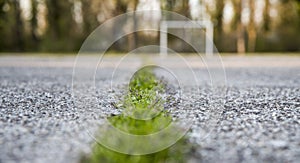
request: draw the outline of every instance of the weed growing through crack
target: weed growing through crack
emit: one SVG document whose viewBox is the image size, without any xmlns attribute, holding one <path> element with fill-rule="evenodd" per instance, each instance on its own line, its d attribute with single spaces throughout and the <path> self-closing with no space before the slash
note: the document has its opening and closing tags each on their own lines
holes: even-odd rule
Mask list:
<svg viewBox="0 0 300 163">
<path fill-rule="evenodd" d="M 172 123 L 172 116 L 165 110 L 163 105 L 165 101 L 162 95 L 165 93 L 165 89 L 166 83 L 156 77 L 153 71 L 153 68 L 143 68 L 134 75 L 129 84 L 129 90 L 119 105 L 123 110 L 123 114 L 115 116 L 109 117 L 108 121 L 116 128 L 127 133 L 138 135 L 148 135 L 160 131 Z M 109 149 L 99 144 L 94 145 L 92 154 L 90 156 L 86 156 L 82 158 L 81 162 L 94 163 L 100 163 L 110 162 L 117 163 L 121 162 L 132 163 L 145 163 L 168 162 L 186 162 L 188 155 L 192 148 L 185 137 L 184 137 L 170 147 L 158 152 L 145 155 L 133 155 L 123 154 Z M 162 138 L 162 140 L 166 138 Z"/>
</svg>

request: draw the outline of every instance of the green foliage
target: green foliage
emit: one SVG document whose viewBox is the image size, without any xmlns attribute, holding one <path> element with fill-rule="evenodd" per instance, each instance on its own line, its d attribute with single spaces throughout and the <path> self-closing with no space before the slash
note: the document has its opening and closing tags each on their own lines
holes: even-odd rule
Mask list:
<svg viewBox="0 0 300 163">
<path fill-rule="evenodd" d="M 159 115 L 150 120 L 140 120 L 134 119 L 130 117 L 122 115 L 111 117 L 108 119 L 110 122 L 112 124 L 117 128 L 127 133 L 138 135 L 145 135 L 157 132 L 163 129 L 168 126 L 171 122 L 172 121 L 172 117 L 164 113 L 163 113 Z"/>
<path fill-rule="evenodd" d="M 171 147 L 155 153 L 144 155 L 131 155 L 119 153 L 111 150 L 105 147 L 100 144 L 95 144 L 92 155 L 87 157 L 82 158 L 81 162 L 98 163 L 98 162 L 105 163 L 124 163 L 122 162 L 131 163 L 145 163 L 168 162 L 185 162 L 188 153 L 191 149 L 191 145 L 189 145 L 186 139 L 184 137 Z M 132 79 L 129 84 L 130 88 L 128 93 L 122 102 L 124 109 L 134 106 L 135 110 L 130 111 L 141 113 L 149 114 L 148 110 L 154 109 L 154 107 L 148 107 L 154 104 L 155 99 L 161 99 L 160 94 L 163 93 L 164 88 L 164 84 L 159 80 L 155 76 L 151 70 L 144 68 L 136 73 Z M 172 121 L 172 118 L 167 112 L 163 111 L 157 115 L 153 118 L 148 120 L 140 120 L 129 117 L 123 114 L 114 116 L 108 118 L 109 122 L 115 127 L 127 133 L 138 135 L 146 135 L 154 133 L 159 131 L 163 129 L 169 125 Z M 157 103 L 161 108 L 162 106 L 163 100 L 159 100 Z M 167 139 L 169 137 L 165 137 L 160 140 Z M 143 109 L 144 106 L 147 109 Z"/>
<path fill-rule="evenodd" d="M 158 88 L 158 89 L 162 90 L 163 86 L 161 81 L 157 80 L 156 76 L 148 69 L 150 68 L 143 68 L 143 69 L 137 72 L 136 73 L 131 81 L 129 85 L 130 89 L 131 92 L 136 91 L 146 90 L 150 90 Z"/>
<path fill-rule="evenodd" d="M 136 73 L 131 80 L 129 84 L 129 92 L 125 97 L 122 104 L 124 108 L 127 112 L 132 112 L 136 117 L 140 116 L 144 117 L 148 115 L 152 117 L 160 110 L 163 110 L 163 105 L 164 101 L 160 95 L 160 94 L 164 93 L 164 86 L 161 81 L 158 80 L 152 72 L 148 68 L 144 68 Z"/>
<path fill-rule="evenodd" d="M 191 147 L 186 141 L 182 139 L 175 144 L 173 146 L 159 152 L 151 154 L 145 155 L 129 155 L 116 152 L 108 149 L 100 145 L 96 145 L 94 149 L 94 152 L 92 156 L 88 158 L 87 157 L 83 157 L 81 161 L 83 163 L 88 163 L 86 162 L 93 163 L 166 163 L 164 162 L 173 163 L 181 163 L 186 162 L 185 154 Z"/>
</svg>

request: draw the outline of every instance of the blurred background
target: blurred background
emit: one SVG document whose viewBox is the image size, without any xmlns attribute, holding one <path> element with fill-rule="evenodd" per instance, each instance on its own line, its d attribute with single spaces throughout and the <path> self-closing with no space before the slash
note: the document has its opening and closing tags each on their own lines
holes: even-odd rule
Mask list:
<svg viewBox="0 0 300 163">
<path fill-rule="evenodd" d="M 77 52 L 85 39 L 93 30 L 105 21 L 120 14 L 128 12 L 148 9 L 172 11 L 183 15 L 194 20 L 211 20 L 214 25 L 214 42 L 219 52 L 241 53 L 250 52 L 300 52 L 300 0 L 0 0 L 0 52 Z M 138 32 L 123 38 L 124 43 L 117 43 L 109 49 L 114 52 L 126 52 L 146 44 L 159 44 L 159 34 L 150 34 L 146 32 Z M 190 52 L 189 48 L 179 47 L 180 44 L 176 44 L 173 38 L 173 47 L 179 52 Z M 159 23 L 162 18 L 159 18 L 155 23 Z M 169 37 L 170 41 L 172 44 L 172 37 Z"/>
</svg>

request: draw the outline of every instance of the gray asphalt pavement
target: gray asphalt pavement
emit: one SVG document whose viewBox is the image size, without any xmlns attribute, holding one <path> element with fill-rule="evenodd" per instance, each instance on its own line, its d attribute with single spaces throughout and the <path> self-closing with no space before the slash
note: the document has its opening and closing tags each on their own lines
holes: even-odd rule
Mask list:
<svg viewBox="0 0 300 163">
<path fill-rule="evenodd" d="M 13 162 L 77 162 L 83 154 L 91 152 L 91 146 L 94 142 L 91 136 L 97 129 L 97 122 L 101 123 L 101 119 L 111 114 L 119 114 L 119 110 L 114 109 L 111 103 L 116 101 L 124 91 L 124 85 L 129 79 L 126 74 L 130 73 L 144 61 L 138 58 L 132 58 L 122 65 L 119 71 L 115 73 L 114 79 L 116 86 L 109 92 L 111 75 L 114 69 L 113 61 L 117 61 L 121 58 L 115 56 L 103 61 L 103 67 L 101 71 L 101 75 L 96 73 L 96 95 L 98 100 L 85 105 L 77 105 L 72 96 L 72 72 L 75 58 L 71 56 L 61 57 L 22 57 L 0 56 L 0 163 Z M 207 123 L 208 116 L 206 112 L 209 105 L 209 100 L 215 100 L 220 95 L 210 91 L 206 84 L 207 80 L 204 76 L 198 93 L 194 88 L 187 88 L 188 98 L 178 105 L 178 111 L 173 109 L 173 116 L 180 116 L 184 112 L 193 115 L 193 125 L 187 135 L 191 142 L 198 145 L 194 159 L 189 161 L 194 162 L 299 162 L 300 158 L 300 56 L 263 56 L 241 57 L 226 56 L 222 57 L 226 72 L 227 83 L 221 98 L 225 100 L 219 121 L 206 138 L 202 140 L 201 127 Z M 205 67 L 197 62 L 193 55 L 185 58 L 190 61 L 196 73 L 206 72 Z M 81 65 L 84 69 L 84 65 L 97 58 L 90 56 Z M 181 63 L 170 57 L 170 62 L 174 63 L 179 70 Z M 87 109 L 87 105 L 98 105 L 103 109 Z M 183 73 L 188 70 L 182 69 Z M 214 68 L 219 68 L 216 64 Z"/>
</svg>

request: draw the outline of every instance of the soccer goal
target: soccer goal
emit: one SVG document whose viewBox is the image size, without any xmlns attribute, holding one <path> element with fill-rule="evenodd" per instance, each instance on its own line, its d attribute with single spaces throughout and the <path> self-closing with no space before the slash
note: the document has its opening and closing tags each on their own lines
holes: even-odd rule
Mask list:
<svg viewBox="0 0 300 163">
<path fill-rule="evenodd" d="M 214 47 L 213 42 L 213 25 L 211 21 L 205 21 L 207 20 L 203 21 L 161 21 L 160 26 L 160 55 L 167 55 L 168 53 L 167 47 L 168 45 L 168 29 L 199 29 L 204 31 L 205 33 L 205 54 L 209 56 L 209 55 L 213 55 L 213 51 Z"/>
</svg>

